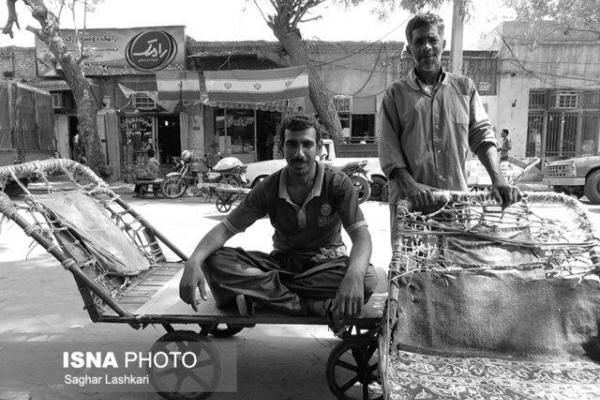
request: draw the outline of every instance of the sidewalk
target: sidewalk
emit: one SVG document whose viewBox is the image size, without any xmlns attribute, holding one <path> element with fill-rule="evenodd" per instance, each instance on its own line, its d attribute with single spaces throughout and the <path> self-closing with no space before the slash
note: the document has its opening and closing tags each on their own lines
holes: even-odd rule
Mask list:
<svg viewBox="0 0 600 400">
<path fill-rule="evenodd" d="M 134 189 L 134 184 L 121 181 L 116 181 L 112 182 L 108 182 L 109 188 L 113 191 L 118 194 L 122 194 L 133 193 Z M 28 190 L 33 193 L 42 193 L 46 192 L 46 187 L 44 182 L 33 182 L 28 185 Z M 72 189 L 73 185 L 67 181 L 56 181 L 52 180 L 52 186 L 57 190 L 65 190 Z"/>
</svg>

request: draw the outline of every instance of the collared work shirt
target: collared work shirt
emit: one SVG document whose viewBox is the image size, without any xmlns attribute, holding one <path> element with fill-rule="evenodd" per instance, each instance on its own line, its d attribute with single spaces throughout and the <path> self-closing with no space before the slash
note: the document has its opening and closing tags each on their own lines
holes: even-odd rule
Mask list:
<svg viewBox="0 0 600 400">
<path fill-rule="evenodd" d="M 379 117 L 382 129 L 379 144 L 379 158 L 383 172 L 389 177 L 395 168 L 406 168 L 416 181 L 436 188 L 452 190 L 468 190 L 465 167 L 469 149 L 475 153 L 481 144 L 488 143 L 497 144 L 494 133 L 477 91 L 471 79 L 446 72 L 442 72 L 440 79 L 433 87 L 431 94 L 424 91 L 413 69 L 408 76 L 391 84 L 387 90 L 381 105 Z"/>
<path fill-rule="evenodd" d="M 275 252 L 284 252 L 289 255 L 321 261 L 337 258 L 347 253 L 341 237 L 341 228 L 342 224 L 348 233 L 367 224 L 358 205 L 358 199 L 350 179 L 340 170 L 318 162 L 316 176 L 311 190 L 301 206 L 291 200 L 287 190 L 287 167 L 269 176 L 250 192 L 238 207 L 232 211 L 223 221 L 226 228 L 234 234 L 243 231 L 261 217 L 268 215 L 275 230 L 273 241 Z"/>
</svg>

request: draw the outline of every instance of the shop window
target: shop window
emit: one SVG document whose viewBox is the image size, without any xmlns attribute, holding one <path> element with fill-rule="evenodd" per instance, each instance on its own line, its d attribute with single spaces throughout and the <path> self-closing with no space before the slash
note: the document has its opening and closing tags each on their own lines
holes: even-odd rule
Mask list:
<svg viewBox="0 0 600 400">
<path fill-rule="evenodd" d="M 375 136 L 375 114 L 352 114 L 352 122 L 351 126 L 352 132 L 351 136 L 354 137 L 366 138 Z"/>
<path fill-rule="evenodd" d="M 72 109 L 74 104 L 72 92 L 68 91 L 58 91 L 56 92 L 51 92 L 52 100 L 52 105 L 53 109 L 58 110 L 68 110 Z"/>
<path fill-rule="evenodd" d="M 333 97 L 333 103 L 335 108 L 338 113 L 350 113 L 352 110 L 352 97 L 343 95 L 337 95 Z"/>
<path fill-rule="evenodd" d="M 148 116 L 142 116 L 138 117 L 122 117 L 120 122 L 122 138 L 122 159 L 124 166 L 124 172 L 128 173 L 132 171 L 136 165 L 143 165 L 147 159 L 147 150 L 152 148 L 153 118 Z"/>
<path fill-rule="evenodd" d="M 255 161 L 255 114 L 254 110 L 240 109 L 215 109 L 215 132 L 216 150 L 222 154 L 233 156 L 246 163 Z"/>
</svg>

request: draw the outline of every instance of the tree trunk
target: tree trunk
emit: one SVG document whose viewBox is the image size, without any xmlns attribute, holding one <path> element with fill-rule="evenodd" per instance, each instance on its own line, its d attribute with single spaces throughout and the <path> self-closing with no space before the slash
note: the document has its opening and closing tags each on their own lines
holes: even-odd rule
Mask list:
<svg viewBox="0 0 600 400">
<path fill-rule="evenodd" d="M 308 51 L 300 36 L 299 32 L 290 30 L 287 26 L 281 26 L 281 24 L 276 24 L 272 28 L 275 35 L 281 44 L 290 56 L 291 63 L 295 66 L 304 65 L 308 65 L 309 81 L 309 96 L 317 112 L 331 138 L 338 138 L 342 136 L 342 129 L 338 114 L 334 107 L 332 99 L 319 75 L 311 63 Z"/>
<path fill-rule="evenodd" d="M 76 105 L 78 124 L 78 132 L 82 141 L 88 166 L 101 175 L 109 175 L 97 130 L 97 125 L 96 121 L 98 106 L 90 85 L 84 75 L 78 62 L 67 48 L 61 36 L 59 22 L 56 16 L 48 10 L 42 0 L 23 0 L 32 10 L 32 15 L 41 24 L 41 30 L 27 28 L 36 34 L 38 38 L 44 42 L 62 68 L 63 76 L 72 91 Z"/>
</svg>

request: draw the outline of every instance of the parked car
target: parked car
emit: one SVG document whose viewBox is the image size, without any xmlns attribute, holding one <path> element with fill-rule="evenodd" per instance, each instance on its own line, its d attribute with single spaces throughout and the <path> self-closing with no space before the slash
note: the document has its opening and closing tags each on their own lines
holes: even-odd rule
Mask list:
<svg viewBox="0 0 600 400">
<path fill-rule="evenodd" d="M 387 180 L 381 169 L 378 158 L 374 157 L 362 157 L 364 158 L 352 157 L 351 158 L 343 157 L 337 158 L 333 139 L 323 139 L 323 145 L 325 149 L 322 161 L 341 169 L 348 164 L 352 162 L 359 162 L 366 160 L 364 167 L 367 172 L 366 174 L 371 183 L 371 193 L 369 199 L 377 201 L 387 201 Z M 274 160 L 262 161 L 247 164 L 246 175 L 253 188 L 263 179 L 286 166 L 286 159 L 278 159 Z"/>
<path fill-rule="evenodd" d="M 543 169 L 543 183 L 552 186 L 555 191 L 565 193 L 579 197 L 586 195 L 589 200 L 594 204 L 600 204 L 600 156 L 590 156 L 588 157 L 577 157 L 554 161 L 547 163 Z"/>
</svg>

